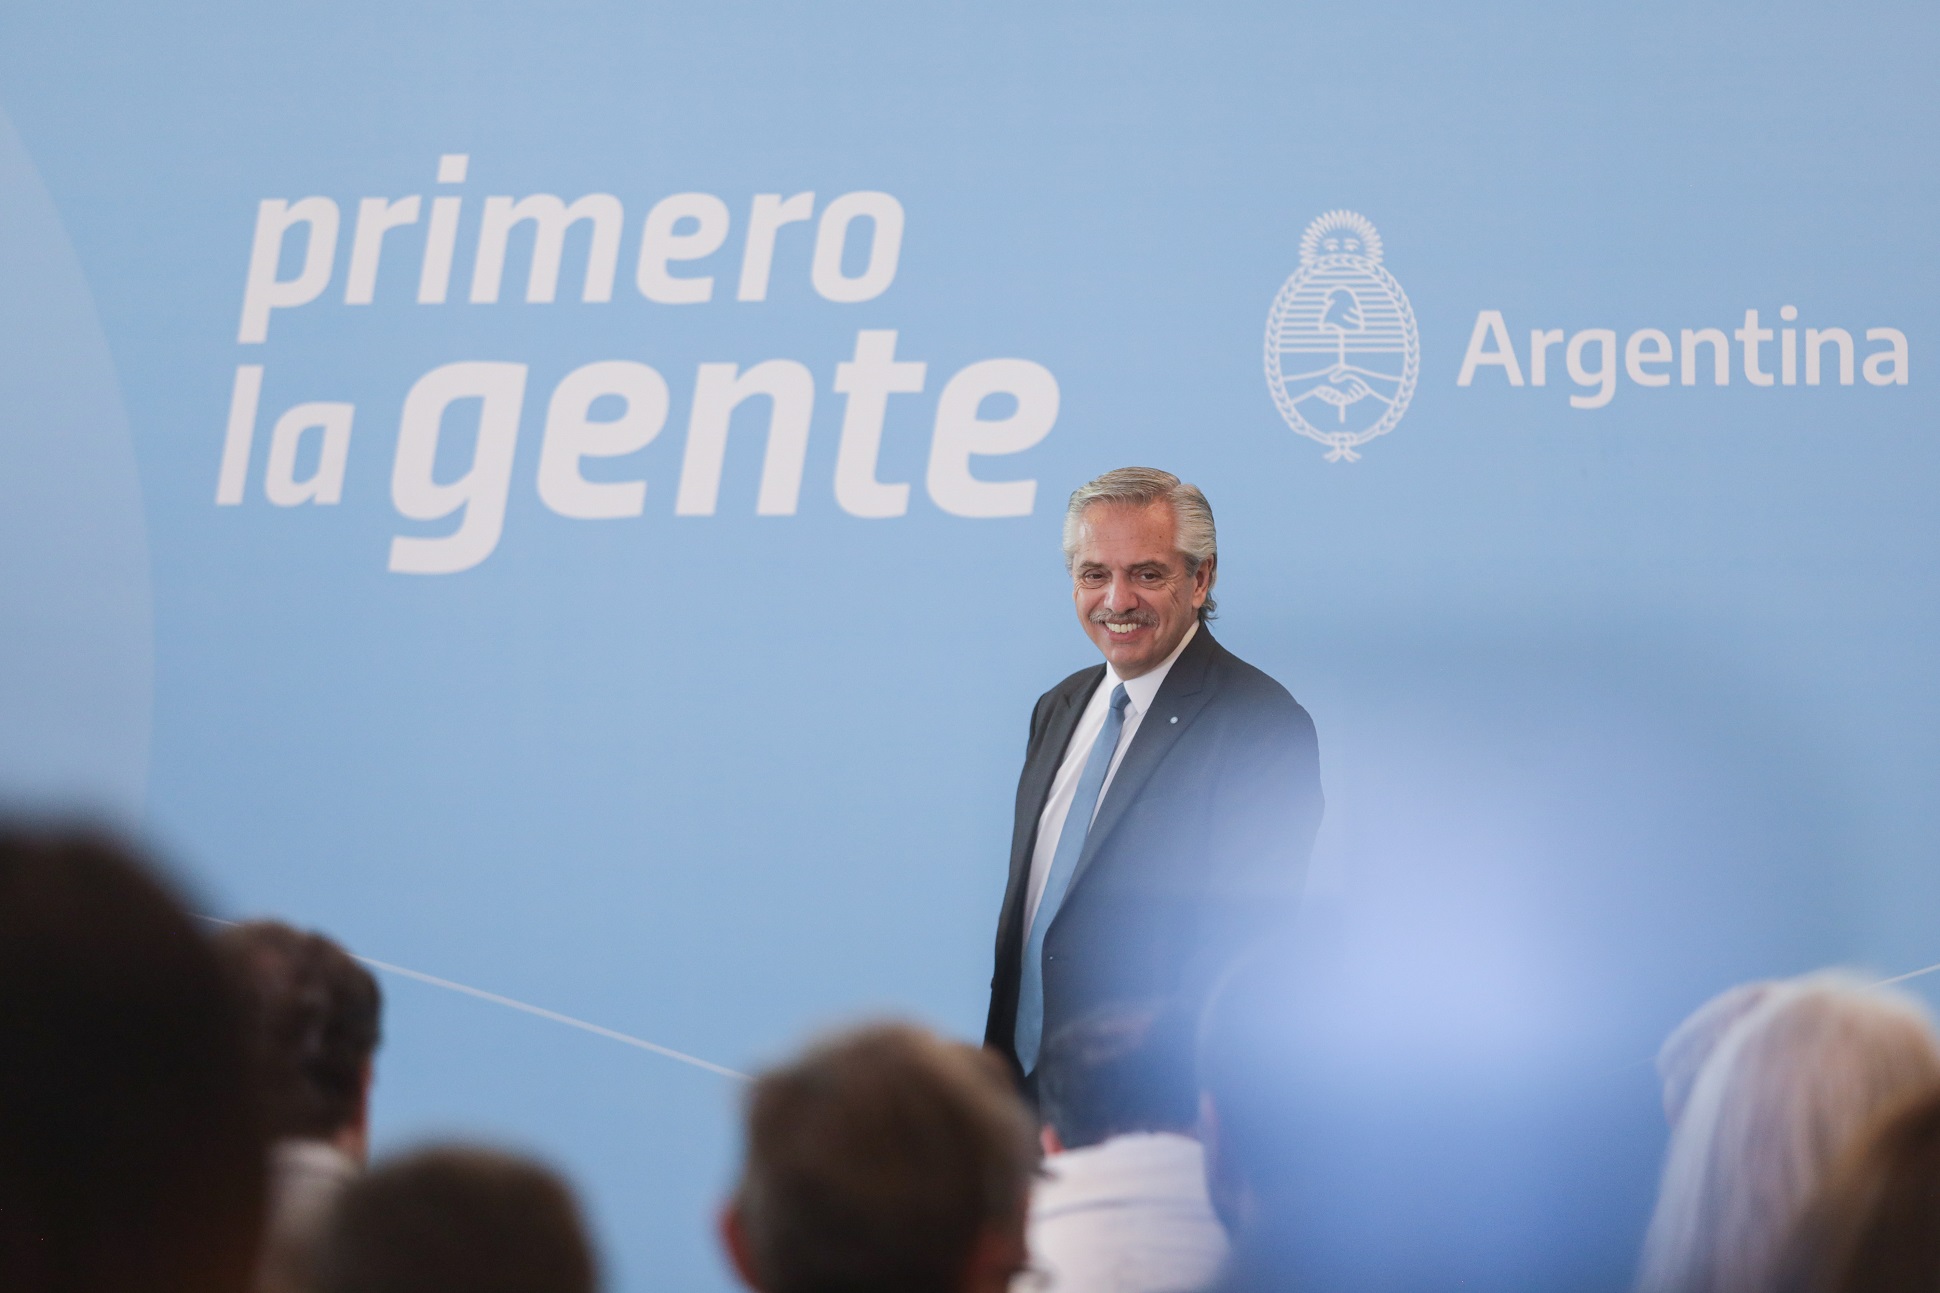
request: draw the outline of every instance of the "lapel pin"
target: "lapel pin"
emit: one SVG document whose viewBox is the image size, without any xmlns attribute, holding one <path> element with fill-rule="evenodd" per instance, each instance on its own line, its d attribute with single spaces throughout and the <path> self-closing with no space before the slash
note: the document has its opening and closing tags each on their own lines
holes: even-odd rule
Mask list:
<svg viewBox="0 0 1940 1293">
<path fill-rule="evenodd" d="M 1170 718 L 1170 723 L 1175 724 L 1178 722 L 1178 717 L 1175 715 Z"/>
</svg>

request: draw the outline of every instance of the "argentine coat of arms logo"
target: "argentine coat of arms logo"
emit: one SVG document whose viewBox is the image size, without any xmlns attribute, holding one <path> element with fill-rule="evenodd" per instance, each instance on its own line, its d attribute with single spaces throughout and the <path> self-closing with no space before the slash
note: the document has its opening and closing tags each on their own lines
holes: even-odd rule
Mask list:
<svg viewBox="0 0 1940 1293">
<path fill-rule="evenodd" d="M 1291 429 L 1328 447 L 1327 461 L 1356 461 L 1357 448 L 1393 429 L 1405 413 L 1419 375 L 1419 337 L 1413 311 L 1400 285 L 1382 264 L 1382 242 L 1372 223 L 1355 212 L 1334 209 L 1310 223 L 1300 242 L 1300 266 L 1279 290 L 1268 316 L 1265 340 L 1265 374 L 1275 404 Z"/>
</svg>

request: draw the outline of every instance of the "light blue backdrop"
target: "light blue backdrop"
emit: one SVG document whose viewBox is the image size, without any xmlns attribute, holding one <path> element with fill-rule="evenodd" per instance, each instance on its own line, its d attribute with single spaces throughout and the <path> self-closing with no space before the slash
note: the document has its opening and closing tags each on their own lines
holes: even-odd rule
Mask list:
<svg viewBox="0 0 1940 1293">
<path fill-rule="evenodd" d="M 1329 800 L 1308 915 L 1340 940 L 1370 1007 L 1417 1018 L 1464 1113 L 1399 1155 L 1362 1269 L 1385 1286 L 1622 1287 L 1662 1143 L 1646 1056 L 1683 1011 L 1732 980 L 1848 960 L 1894 974 L 1940 960 L 1935 425 L 1937 22 L 1931 6 L 1439 6 L 73 4 L 0 12 L 0 414 L 0 775 L 18 800 L 95 803 L 162 841 L 220 914 L 275 913 L 333 932 L 356 950 L 746 1069 L 828 1022 L 886 1009 L 977 1032 L 1029 702 L 1087 657 L 1055 553 L 1062 495 L 1116 464 L 1166 465 L 1207 489 L 1222 525 L 1221 640 L 1283 680 L 1316 716 Z M 724 1287 L 706 1219 L 732 1168 L 734 1085 L 705 1071 L 394 976 L 376 1104 L 381 1142 L 477 1133 L 544 1152 L 580 1183 L 620 1289 Z M 1371 220 L 1418 325 L 1419 378 L 1398 424 L 1342 462 L 1288 428 L 1261 373 L 1266 318 L 1314 218 L 1340 208 Z M 392 479 L 407 391 L 443 364 L 526 367 L 503 529 L 487 557 L 456 574 L 393 573 L 391 542 L 457 528 L 403 517 Z M 536 490 L 553 388 L 587 363 L 651 364 L 668 387 L 666 428 L 642 450 L 584 464 L 586 480 L 648 482 L 639 516 L 568 518 Z M 700 364 L 800 363 L 815 391 L 801 489 L 791 514 L 759 515 L 767 400 L 737 414 L 713 515 L 675 515 Z M 956 516 L 927 484 L 944 384 L 991 358 L 1049 375 L 1059 406 L 1048 434 L 983 429 L 977 479 L 1037 482 L 1024 515 Z M 623 213 L 611 301 L 583 301 L 591 222 L 568 235 L 556 301 L 526 301 L 532 225 L 513 231 L 498 301 L 468 300 L 488 197 L 603 194 Z M 903 515 L 854 516 L 834 486 L 859 332 L 893 331 L 923 390 L 890 395 L 873 480 L 911 486 Z M 266 341 L 238 341 L 262 202 L 330 201 L 342 221 L 314 301 L 269 311 Z M 650 301 L 636 284 L 647 212 L 680 193 L 714 194 L 729 217 L 722 249 L 670 271 L 714 278 L 710 301 Z M 353 405 L 340 502 L 277 506 L 267 494 L 273 425 L 295 404 Z M 821 214 L 846 193 L 888 193 L 905 219 L 892 279 L 868 300 L 829 300 L 866 275 L 870 220 L 811 270 Z M 1747 365 L 1734 329 L 1847 329 L 1856 375 L 1782 383 L 1778 337 Z M 736 300 L 756 195 L 810 193 L 814 218 L 780 228 L 766 300 Z M 371 304 L 348 304 L 360 200 L 415 196 L 421 217 L 386 236 Z M 238 366 L 262 366 L 261 396 L 239 503 L 216 502 Z M 448 301 L 415 299 L 439 196 L 461 198 Z M 1698 348 L 1691 385 L 1633 333 L 1723 330 L 1729 385 Z M 256 261 L 258 301 L 304 295 L 306 224 Z M 433 463 L 445 483 L 472 464 L 478 400 L 453 406 Z M 990 421 L 1047 408 L 1040 380 L 969 406 Z M 1486 311 L 1500 312 L 1522 385 L 1487 357 Z M 1535 385 L 1529 331 L 1560 329 Z M 312 428 L 290 479 L 319 461 Z"/>
</svg>

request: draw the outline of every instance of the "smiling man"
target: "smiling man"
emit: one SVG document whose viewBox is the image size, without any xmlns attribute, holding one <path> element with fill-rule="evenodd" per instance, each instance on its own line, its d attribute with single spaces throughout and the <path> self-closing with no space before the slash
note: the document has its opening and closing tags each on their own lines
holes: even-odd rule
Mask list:
<svg viewBox="0 0 1940 1293">
<path fill-rule="evenodd" d="M 1011 1059 L 1030 1090 L 1044 1037 L 1107 1003 L 1176 997 L 1190 1010 L 1242 947 L 1292 918 L 1323 807 L 1312 719 L 1279 683 L 1222 648 L 1210 634 L 1218 551 L 1211 509 L 1200 490 L 1159 469 L 1123 468 L 1099 477 L 1071 495 L 1062 539 L 1078 620 L 1106 662 L 1073 674 L 1037 700 L 1017 800 L 1009 879 L 999 921 L 986 1044 Z"/>
</svg>

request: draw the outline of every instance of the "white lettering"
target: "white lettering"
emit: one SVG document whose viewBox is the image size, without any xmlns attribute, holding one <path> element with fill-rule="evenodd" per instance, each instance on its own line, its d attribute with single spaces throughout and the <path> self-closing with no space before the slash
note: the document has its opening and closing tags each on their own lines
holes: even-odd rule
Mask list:
<svg viewBox="0 0 1940 1293">
<path fill-rule="evenodd" d="M 1772 329 L 1759 327 L 1759 312 L 1755 309 L 1746 309 L 1744 326 L 1734 330 L 1733 336 L 1742 343 L 1744 376 L 1748 382 L 1756 386 L 1772 386 L 1774 381 L 1772 374 L 1762 370 L 1760 348 L 1763 342 L 1769 340 L 1775 335 Z"/>
<path fill-rule="evenodd" d="M 1613 396 L 1616 382 L 1616 333 L 1609 329 L 1587 329 L 1572 335 L 1566 350 L 1566 367 L 1573 381 L 1582 386 L 1599 386 L 1599 390 L 1593 395 L 1572 395 L 1569 400 L 1572 407 L 1583 409 L 1599 408 L 1608 404 Z M 1584 350 L 1591 345 L 1597 346 L 1601 357 L 1597 368 L 1593 371 L 1585 367 L 1583 360 Z"/>
<path fill-rule="evenodd" d="M 1796 305 L 1782 304 L 1777 310 L 1780 327 L 1765 327 L 1759 309 L 1745 309 L 1742 325 L 1728 332 L 1716 327 L 1679 329 L 1676 349 L 1667 330 L 1651 327 L 1636 329 L 1624 341 L 1621 373 L 1638 386 L 1660 388 L 1672 385 L 1672 360 L 1678 360 L 1677 380 L 1685 387 L 1699 386 L 1707 347 L 1711 386 L 1730 386 L 1735 353 L 1744 382 L 1761 388 L 1799 386 L 1802 349 L 1803 385 L 1816 387 L 1825 379 L 1825 350 L 1835 348 L 1839 384 L 1854 385 L 1857 358 L 1853 331 L 1838 327 L 1796 327 L 1801 313 Z M 1596 408 L 1609 404 L 1620 376 L 1614 361 L 1616 331 L 1588 328 L 1571 335 L 1566 350 L 1567 367 L 1576 384 L 1591 391 L 1570 396 L 1573 408 Z M 1501 311 L 1478 311 L 1456 385 L 1469 386 L 1480 366 L 1501 366 L 1510 385 L 1523 384 Z M 1864 330 L 1866 341 L 1884 343 L 1863 359 L 1865 381 L 1874 386 L 1908 385 L 1910 344 L 1904 331 L 1880 326 Z M 1531 387 L 1547 384 L 1547 351 L 1565 338 L 1562 329 L 1531 329 L 1528 374 Z M 1763 346 L 1776 341 L 1777 359 L 1768 359 Z"/>
<path fill-rule="evenodd" d="M 963 517 L 990 518 L 1029 515 L 1034 507 L 1036 480 L 990 482 L 977 479 L 970 468 L 971 456 L 1021 453 L 1039 443 L 1052 428 L 1059 410 L 1060 392 L 1053 374 L 1037 363 L 1020 359 L 992 359 L 969 365 L 950 379 L 939 398 L 926 483 L 931 498 L 943 511 Z M 979 415 L 984 400 L 997 395 L 1011 395 L 1016 406 L 1008 416 L 986 420 Z"/>
<path fill-rule="evenodd" d="M 382 198 L 366 198 L 361 201 L 347 277 L 345 304 L 367 304 L 373 301 L 384 235 L 391 229 L 416 223 L 420 216 L 421 199 L 416 195 L 392 202 Z"/>
<path fill-rule="evenodd" d="M 584 457 L 615 457 L 633 453 L 651 443 L 664 426 L 669 406 L 669 391 L 658 370 L 634 361 L 604 361 L 584 365 L 563 377 L 550 399 L 536 485 L 542 501 L 560 515 L 583 519 L 606 519 L 638 516 L 644 511 L 645 480 L 593 483 L 584 479 L 579 466 Z M 615 418 L 595 420 L 589 415 L 593 403 L 605 396 L 617 396 L 625 405 Z"/>
<path fill-rule="evenodd" d="M 700 259 L 720 249 L 729 234 L 730 216 L 726 204 L 713 194 L 683 193 L 667 197 L 655 204 L 646 217 L 636 273 L 636 284 L 643 297 L 664 304 L 703 303 L 712 298 L 713 276 L 676 277 L 668 271 L 668 262 Z M 681 221 L 691 221 L 695 226 L 691 232 L 675 233 Z"/>
<path fill-rule="evenodd" d="M 1868 384 L 1879 386 L 1894 384 L 1904 385 L 1908 383 L 1908 343 L 1905 334 L 1897 328 L 1868 328 L 1865 335 L 1868 341 L 1887 341 L 1887 349 L 1873 353 L 1865 359 L 1862 372 Z"/>
<path fill-rule="evenodd" d="M 1671 383 L 1670 373 L 1651 371 L 1648 365 L 1669 364 L 1673 358 L 1670 337 L 1660 329 L 1646 328 L 1632 333 L 1625 343 L 1625 367 L 1630 380 L 1644 387 L 1665 387 Z"/>
<path fill-rule="evenodd" d="M 679 516 L 702 516 L 715 514 L 733 411 L 747 399 L 766 395 L 771 401 L 771 414 L 756 513 L 765 517 L 796 514 L 805 464 L 814 398 L 814 379 L 806 366 L 790 360 L 773 360 L 758 364 L 738 376 L 735 363 L 707 363 L 699 367 L 675 512 Z"/>
<path fill-rule="evenodd" d="M 602 302 L 611 301 L 623 221 L 623 209 L 617 197 L 595 192 L 568 204 L 554 194 L 535 194 L 515 202 L 511 197 L 494 196 L 486 199 L 470 292 L 472 303 L 493 303 L 498 299 L 510 230 L 519 223 L 530 222 L 535 227 L 525 300 L 530 304 L 555 301 L 566 232 L 573 224 L 590 220 L 592 229 L 581 301 Z"/>
<path fill-rule="evenodd" d="M 919 392 L 923 389 L 927 364 L 893 360 L 898 332 L 891 330 L 858 331 L 853 361 L 838 364 L 833 389 L 848 396 L 838 449 L 835 483 L 836 501 L 851 515 L 873 518 L 900 516 L 907 512 L 908 484 L 884 484 L 875 477 L 889 394 Z"/>
<path fill-rule="evenodd" d="M 1841 385 L 1854 385 L 1854 339 L 1846 329 L 1836 327 L 1827 329 L 1808 328 L 1805 332 L 1805 355 L 1806 385 L 1820 385 L 1823 346 L 1829 341 L 1838 347 L 1839 381 Z"/>
<path fill-rule="evenodd" d="M 777 232 L 780 227 L 790 223 L 805 222 L 812 218 L 814 195 L 813 191 L 796 194 L 784 200 L 777 194 L 756 194 L 753 200 L 737 295 L 740 301 L 761 301 L 766 300 Z"/>
<path fill-rule="evenodd" d="M 811 269 L 812 287 L 827 300 L 853 304 L 879 297 L 891 284 L 897 271 L 905 216 L 900 201 L 886 192 L 862 191 L 845 194 L 832 202 L 824 211 L 818 227 Z M 858 218 L 869 218 L 873 231 L 866 265 L 861 274 L 850 278 L 842 272 L 850 225 Z"/>
<path fill-rule="evenodd" d="M 310 502 L 322 505 L 334 505 L 341 501 L 354 408 L 348 403 L 317 403 L 298 404 L 280 417 L 274 427 L 265 480 L 265 494 L 272 504 L 284 508 Z M 316 469 L 304 480 L 295 479 L 295 470 L 304 432 L 317 428 L 322 434 Z"/>
<path fill-rule="evenodd" d="M 1697 346 L 1708 343 L 1712 348 L 1714 385 L 1727 386 L 1730 380 L 1728 340 L 1721 330 L 1714 328 L 1694 329 L 1682 329 L 1680 334 L 1681 356 L 1681 384 L 1687 386 L 1696 385 L 1697 363 Z"/>
<path fill-rule="evenodd" d="M 312 302 L 324 291 L 332 274 L 340 213 L 335 202 L 325 197 L 311 197 L 292 203 L 282 200 L 265 200 L 260 203 L 248 269 L 238 339 L 242 345 L 265 342 L 271 309 L 290 308 Z M 303 264 L 295 279 L 278 279 L 285 236 L 298 223 L 308 226 Z"/>
<path fill-rule="evenodd" d="M 425 257 L 422 263 L 417 301 L 421 304 L 441 304 L 447 300 L 461 212 L 462 198 L 446 196 L 436 198 L 432 204 L 432 212 L 428 227 Z"/>
<path fill-rule="evenodd" d="M 1523 386 L 1522 372 L 1509 338 L 1502 313 L 1496 310 L 1482 310 L 1478 314 L 1457 380 L 1457 386 L 1469 386 L 1477 368 L 1483 365 L 1502 366 L 1510 386 Z M 1495 349 L 1484 351 L 1483 346 L 1488 339 L 1494 341 Z"/>
<path fill-rule="evenodd" d="M 232 388 L 232 396 L 219 471 L 216 504 L 226 506 L 240 505 L 244 498 L 249 462 L 264 370 L 262 365 L 245 364 L 237 367 Z"/>
<path fill-rule="evenodd" d="M 1547 371 L 1547 352 L 1551 346 L 1563 344 L 1565 333 L 1560 329 L 1532 329 L 1530 333 L 1530 346 L 1529 385 L 1538 387 L 1546 385 Z"/>
<path fill-rule="evenodd" d="M 423 574 L 455 573 L 476 566 L 494 551 L 502 531 L 527 373 L 523 363 L 461 362 L 437 367 L 420 378 L 407 395 L 403 409 L 392 479 L 392 499 L 400 514 L 412 520 L 436 521 L 463 509 L 458 529 L 450 534 L 431 538 L 395 536 L 390 547 L 389 569 L 395 572 Z M 480 402 L 471 466 L 457 480 L 441 484 L 433 478 L 444 415 L 453 403 L 471 400 Z"/>
</svg>

